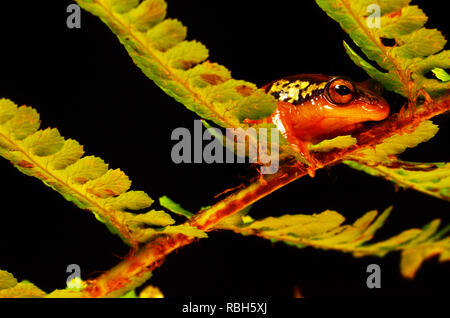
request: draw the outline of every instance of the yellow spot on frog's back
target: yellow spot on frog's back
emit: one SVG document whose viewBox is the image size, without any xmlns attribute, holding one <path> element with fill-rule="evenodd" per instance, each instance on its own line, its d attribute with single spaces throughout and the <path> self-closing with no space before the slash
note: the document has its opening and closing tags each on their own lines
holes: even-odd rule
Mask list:
<svg viewBox="0 0 450 318">
<path fill-rule="evenodd" d="M 297 80 L 293 82 L 289 82 L 288 80 L 283 79 L 275 82 L 271 87 L 269 93 L 285 91 L 285 92 L 290 91 L 297 90 L 301 90 L 307 87 L 310 83 L 306 81 Z"/>
<path fill-rule="evenodd" d="M 318 84 L 314 83 L 307 87 L 301 94 L 302 98 L 305 98 L 310 95 L 315 91 L 317 90 L 324 89 L 327 83 L 328 82 L 323 82 Z"/>
<path fill-rule="evenodd" d="M 291 82 L 287 80 L 283 79 L 275 82 L 271 87 L 269 93 L 279 93 L 279 100 L 287 102 L 293 103 L 298 101 L 300 92 L 310 84 L 311 82 L 298 80 Z"/>
<path fill-rule="evenodd" d="M 292 83 L 295 86 L 299 85 L 298 88 L 298 89 L 302 90 L 306 88 L 306 87 L 311 83 L 307 81 L 302 81 L 298 80 Z"/>
<path fill-rule="evenodd" d="M 278 100 L 295 104 L 299 102 L 300 99 L 304 100 L 306 98 L 311 95 L 318 90 L 324 89 L 328 82 L 312 83 L 310 81 L 302 80 L 296 80 L 291 82 L 285 79 L 281 79 L 273 83 L 269 91 L 269 94 L 278 94 L 277 98 Z"/>
<path fill-rule="evenodd" d="M 283 85 L 287 84 L 290 82 L 287 80 L 279 80 L 272 84 L 272 85 L 270 89 L 269 93 L 278 92 L 282 90 L 283 89 Z"/>
</svg>

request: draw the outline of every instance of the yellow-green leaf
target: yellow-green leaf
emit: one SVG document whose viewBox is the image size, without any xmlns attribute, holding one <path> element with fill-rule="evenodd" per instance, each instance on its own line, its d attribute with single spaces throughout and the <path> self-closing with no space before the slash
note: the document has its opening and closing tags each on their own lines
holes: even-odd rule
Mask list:
<svg viewBox="0 0 450 318">
<path fill-rule="evenodd" d="M 141 191 L 128 191 L 116 197 L 110 197 L 105 199 L 103 204 L 107 207 L 112 208 L 116 210 L 138 210 L 146 208 L 151 206 L 154 202 L 145 192 Z"/>
<path fill-rule="evenodd" d="M 18 282 L 16 278 L 10 273 L 6 271 L 2 270 L 0 270 L 0 290 L 5 289 L 7 289 L 15 286 Z"/>
<path fill-rule="evenodd" d="M 193 216 L 193 213 L 185 209 L 180 205 L 176 203 L 166 196 L 162 196 L 159 200 L 160 205 L 165 208 L 174 213 L 185 216 L 185 217 L 190 218 Z"/>
<path fill-rule="evenodd" d="M 321 234 L 339 226 L 346 219 L 334 211 L 325 211 L 317 215 L 285 215 L 277 218 L 271 217 L 261 220 L 257 220 L 245 227 L 250 230 L 261 231 L 280 238 L 288 235 L 302 237 L 310 237 L 316 235 Z"/>
<path fill-rule="evenodd" d="M 175 223 L 171 216 L 163 211 L 162 211 L 153 210 L 146 213 L 141 214 L 133 215 L 128 222 L 131 226 L 141 225 L 144 224 L 158 226 L 165 226 L 170 225 Z"/>
<path fill-rule="evenodd" d="M 14 111 L 14 116 L 11 118 L 4 124 L 5 126 L 4 130 L 8 132 L 10 136 L 17 140 L 21 140 L 37 131 L 40 125 L 40 121 L 38 113 L 33 108 L 26 106 L 22 106 Z M 10 109 L 10 105 L 2 103 L 2 108 L 6 106 L 8 112 Z"/>
<path fill-rule="evenodd" d="M 377 69 L 362 56 L 358 54 L 345 43 L 345 48 L 351 59 L 372 77 L 382 83 L 387 89 L 392 90 L 407 97 L 410 102 L 415 102 L 424 89 L 429 95 L 438 95 L 450 89 L 450 83 L 441 82 L 435 79 L 429 79 L 424 76 L 434 68 L 446 69 L 450 67 L 450 51 L 442 50 L 447 42 L 439 30 L 425 28 L 424 25 L 427 21 L 427 17 L 418 6 L 409 6 L 410 0 L 380 0 L 375 2 L 368 0 L 316 0 L 317 4 L 346 31 L 354 42 L 368 59 L 376 63 L 382 69 Z M 391 46 L 382 43 L 386 38 L 395 40 L 395 45 Z M 381 11 L 381 16 L 377 15 L 377 8 Z"/>
<path fill-rule="evenodd" d="M 174 220 L 167 214 L 161 211 L 151 211 L 146 213 L 136 214 L 127 211 L 148 208 L 153 202 L 148 195 L 141 191 L 128 191 L 131 185 L 130 179 L 119 169 L 108 169 L 108 165 L 100 158 L 93 156 L 82 157 L 84 153 L 83 148 L 79 143 L 71 139 L 65 140 L 56 129 L 39 130 L 39 115 L 35 110 L 29 107 L 16 107 L 14 103 L 2 98 L 0 102 L 0 155 L 9 160 L 17 169 L 26 174 L 42 180 L 45 184 L 61 194 L 66 199 L 74 203 L 80 208 L 91 211 L 98 220 L 102 222 L 114 233 L 119 234 L 124 241 L 135 246 L 139 243 L 143 242 L 142 227 L 151 225 L 159 227 L 173 224 Z M 150 239 L 152 235 L 158 234 L 162 230 L 158 228 L 152 234 L 150 230 L 146 232 L 146 239 Z M 184 231 L 187 229 L 179 228 Z"/>
<path fill-rule="evenodd" d="M 432 71 L 438 79 L 439 79 L 444 82 L 446 82 L 450 81 L 450 74 L 447 73 L 444 69 L 440 68 L 434 68 Z"/>
<path fill-rule="evenodd" d="M 108 165 L 101 159 L 97 157 L 91 156 L 87 156 L 82 158 L 76 162 L 65 169 L 65 173 L 70 180 L 77 183 L 83 184 L 90 180 L 96 179 L 100 177 L 105 174 L 108 170 Z"/>
<path fill-rule="evenodd" d="M 203 231 L 195 227 L 189 225 L 183 224 L 181 225 L 169 226 L 164 228 L 163 233 L 168 234 L 181 234 L 192 237 L 200 238 L 204 238 L 208 237 L 206 233 Z"/>
<path fill-rule="evenodd" d="M 440 221 L 435 219 L 422 229 L 409 229 L 382 241 L 370 243 L 377 230 L 383 225 L 391 211 L 389 207 L 379 217 L 377 211 L 369 211 L 350 225 L 342 224 L 346 218 L 334 211 L 325 211 L 316 215 L 285 215 L 277 218 L 271 217 L 256 221 L 252 220 L 248 223 L 240 223 L 225 222 L 217 225 L 217 229 L 226 229 L 245 235 L 255 235 L 273 241 L 279 241 L 302 248 L 307 246 L 322 249 L 330 249 L 342 252 L 352 253 L 355 257 L 370 256 L 382 257 L 390 252 L 397 251 L 402 252 L 401 271 L 405 277 L 413 277 L 423 260 L 433 255 L 440 255 L 440 261 L 450 261 L 450 237 L 440 238 L 450 230 L 449 226 L 437 233 Z"/>
<path fill-rule="evenodd" d="M 164 298 L 164 296 L 160 289 L 159 288 L 155 286 L 149 285 L 150 286 L 146 286 L 139 294 L 139 298 Z"/>
<path fill-rule="evenodd" d="M 347 158 L 351 159 L 354 158 L 356 159 L 361 158 L 368 162 L 378 162 L 389 161 L 393 155 L 399 154 L 403 152 L 408 148 L 416 147 L 419 143 L 425 142 L 435 136 L 439 129 L 438 126 L 429 121 L 425 121 L 412 131 L 406 131 L 401 134 L 397 134 L 385 139 L 382 143 L 376 145 L 374 149 L 367 148 L 356 152 Z"/>
<path fill-rule="evenodd" d="M 420 163 L 408 162 L 397 160 L 376 163 L 372 162 L 367 162 L 361 158 L 357 160 L 347 160 L 343 162 L 353 168 L 367 173 L 373 176 L 382 177 L 393 182 L 403 188 L 416 190 L 438 198 L 450 201 L 450 163 Z"/>
<path fill-rule="evenodd" d="M 41 290 L 33 284 L 27 281 L 23 281 L 10 288 L 0 290 L 0 298 L 42 298 L 46 296 L 45 292 Z"/>
<path fill-rule="evenodd" d="M 164 0 L 145 0 L 125 14 L 124 13 L 124 17 L 129 21 L 130 25 L 140 31 L 144 31 L 151 27 L 162 20 L 163 20 L 166 14 L 166 9 L 167 5 Z M 132 1 L 132 4 L 135 4 L 135 1 Z"/>
<path fill-rule="evenodd" d="M 183 26 L 181 22 L 175 19 L 168 19 L 158 24 L 153 28 L 149 29 L 146 34 L 148 38 L 150 45 L 156 49 L 161 51 L 165 51 L 173 47 L 182 41 L 186 38 L 187 30 L 185 26 Z"/>
<path fill-rule="evenodd" d="M 27 150 L 32 152 L 38 156 L 48 156 L 54 154 L 61 149 L 64 143 L 64 139 L 59 133 L 57 129 L 50 129 L 48 128 L 44 130 L 40 130 L 24 139 L 24 146 L 29 149 Z"/>
<path fill-rule="evenodd" d="M 104 174 L 98 178 L 87 182 L 85 186 L 86 191 L 98 197 L 103 198 L 120 195 L 128 190 L 131 186 L 131 182 L 129 178 L 119 168 L 114 170 L 109 170 Z"/>
<path fill-rule="evenodd" d="M 83 156 L 84 152 L 83 147 L 76 141 L 72 139 L 65 140 L 61 150 L 49 158 L 49 161 L 54 169 L 58 170 L 63 169 L 79 160 Z"/>
<path fill-rule="evenodd" d="M 146 0 L 139 3 L 135 1 L 99 0 L 94 1 L 86 0 L 76 0 L 79 5 L 102 19 L 118 37 L 134 61 L 150 79 L 169 95 L 205 119 L 210 120 L 219 125 L 226 128 L 247 126 L 241 123 L 245 118 L 254 119 L 269 117 L 276 107 L 276 102 L 274 98 L 256 89 L 254 84 L 243 81 L 227 82 L 232 80 L 229 71 L 224 67 L 208 61 L 208 49 L 197 40 L 185 41 L 186 29 L 179 21 L 171 19 L 165 19 L 167 6 L 165 0 Z"/>
<path fill-rule="evenodd" d="M 17 106 L 15 103 L 10 100 L 2 98 L 1 100 L 0 98 L 0 124 L 4 124 L 5 122 L 9 120 L 16 114 Z"/>
<path fill-rule="evenodd" d="M 334 149 L 344 149 L 356 144 L 357 143 L 357 139 L 349 135 L 344 135 L 346 136 L 339 136 L 332 139 L 328 139 L 324 140 L 317 144 L 313 145 L 309 145 L 309 150 L 315 152 L 328 152 Z"/>
</svg>

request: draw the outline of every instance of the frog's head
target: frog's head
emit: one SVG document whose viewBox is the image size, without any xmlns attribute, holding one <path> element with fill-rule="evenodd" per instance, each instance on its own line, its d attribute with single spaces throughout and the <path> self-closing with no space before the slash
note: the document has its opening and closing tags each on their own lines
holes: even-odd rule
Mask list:
<svg viewBox="0 0 450 318">
<path fill-rule="evenodd" d="M 382 87 L 372 80 L 356 83 L 344 77 L 335 77 L 328 81 L 324 89 L 324 95 L 328 105 L 324 110 L 330 112 L 330 117 L 341 117 L 343 120 L 354 123 L 359 123 L 369 121 L 379 121 L 385 119 L 389 114 L 390 109 L 388 104 L 381 95 L 382 91 Z"/>
<path fill-rule="evenodd" d="M 270 83 L 262 88 L 268 93 L 275 97 L 278 101 L 277 108 L 279 113 L 283 113 L 285 117 L 289 117 L 297 137 L 305 141 L 318 141 L 340 135 L 352 133 L 362 127 L 364 122 L 384 120 L 389 114 L 389 105 L 383 98 L 381 93 L 371 81 L 356 83 L 344 77 L 336 77 L 320 74 L 301 74 L 282 78 Z"/>
<path fill-rule="evenodd" d="M 319 140 L 345 134 L 350 134 L 362 127 L 363 123 L 370 121 L 380 121 L 386 118 L 389 114 L 389 106 L 382 96 L 376 85 L 371 81 L 356 83 L 351 80 L 344 77 L 329 77 L 326 83 L 322 84 L 323 88 L 322 93 L 313 98 L 309 102 L 317 113 L 311 112 L 318 120 L 314 124 L 315 136 L 308 136 L 312 140 Z"/>
</svg>

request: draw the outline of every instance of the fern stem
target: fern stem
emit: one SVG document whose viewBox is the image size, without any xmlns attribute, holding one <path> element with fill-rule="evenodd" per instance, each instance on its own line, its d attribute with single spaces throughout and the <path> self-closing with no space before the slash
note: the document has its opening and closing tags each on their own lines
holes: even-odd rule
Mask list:
<svg viewBox="0 0 450 318">
<path fill-rule="evenodd" d="M 121 263 L 111 270 L 102 275 L 95 280 L 88 282 L 89 286 L 84 290 L 84 294 L 88 297 L 115 297 L 124 293 L 138 286 L 142 283 L 141 278 L 159 266 L 165 257 L 173 251 L 194 241 L 196 239 L 180 234 L 166 236 L 161 236 L 150 242 L 136 253 Z M 307 169 L 301 168 L 297 165 L 289 166 L 285 166 L 277 173 L 265 179 L 260 179 L 243 189 L 233 194 L 209 208 L 201 211 L 187 223 L 192 226 L 195 226 L 204 231 L 209 231 L 213 230 L 215 225 L 225 218 L 239 211 L 285 185 L 305 175 Z"/>
<path fill-rule="evenodd" d="M 153 240 L 113 268 L 95 279 L 88 282 L 88 286 L 81 292 L 84 297 L 117 297 L 138 286 L 142 283 L 143 278 L 160 265 L 166 256 L 175 250 L 193 242 L 196 239 L 180 234 L 174 235 L 162 235 Z M 307 174 L 307 169 L 305 165 L 295 164 L 297 165 L 283 165 L 277 173 L 258 180 L 243 189 L 239 190 L 211 207 L 203 210 L 198 213 L 186 223 L 205 231 L 211 231 L 221 220 L 238 212 L 246 207 L 287 184 L 300 178 Z M 316 155 L 317 167 L 319 168 L 338 163 L 350 154 L 358 150 L 376 145 L 392 135 L 417 126 L 423 121 L 450 110 L 450 94 L 420 109 L 410 118 L 400 118 L 396 113 L 384 122 L 356 136 L 358 140 L 358 145 L 349 148 Z"/>
<path fill-rule="evenodd" d="M 145 52 L 145 54 L 141 54 L 143 58 L 150 57 L 154 60 L 156 64 L 160 66 L 164 72 L 166 74 L 173 80 L 179 83 L 192 95 L 193 99 L 213 112 L 215 117 L 223 122 L 227 122 L 227 119 L 214 111 L 214 107 L 205 99 L 200 96 L 187 82 L 183 80 L 177 75 L 164 63 L 157 56 L 149 45 L 147 45 L 141 41 L 135 30 L 125 23 L 106 5 L 100 0 L 94 0 L 93 2 L 104 13 L 103 17 L 105 17 L 103 20 L 108 27 L 121 39 L 120 34 L 128 34 L 129 37 L 133 39 L 133 42 L 137 44 L 139 50 L 132 48 L 127 45 L 124 46 L 130 54 L 131 58 L 133 56 L 132 52 Z M 158 81 L 147 74 L 146 75 L 151 79 L 161 88 L 167 93 L 167 89 Z M 82 6 L 84 6 L 82 1 L 76 1 Z M 176 99 L 177 99 L 177 96 L 171 96 Z M 140 64 L 135 61 L 138 66 Z"/>
<path fill-rule="evenodd" d="M 8 143 L 13 146 L 14 149 L 22 154 L 28 163 L 29 163 L 34 167 L 39 169 L 42 173 L 41 176 L 35 176 L 43 181 L 48 180 L 53 180 L 66 189 L 70 189 L 76 196 L 80 201 L 87 202 L 90 206 L 95 208 L 87 208 L 90 210 L 97 213 L 103 218 L 107 221 L 119 231 L 123 238 L 127 240 L 131 243 L 134 243 L 127 230 L 124 230 L 119 220 L 116 219 L 112 213 L 103 207 L 96 201 L 87 195 L 87 194 L 80 191 L 75 187 L 70 185 L 67 181 L 59 177 L 55 174 L 46 166 L 41 165 L 31 154 L 28 150 L 21 146 L 21 144 L 15 141 L 11 138 L 5 134 L 0 133 L 0 138 L 2 138 Z"/>
</svg>

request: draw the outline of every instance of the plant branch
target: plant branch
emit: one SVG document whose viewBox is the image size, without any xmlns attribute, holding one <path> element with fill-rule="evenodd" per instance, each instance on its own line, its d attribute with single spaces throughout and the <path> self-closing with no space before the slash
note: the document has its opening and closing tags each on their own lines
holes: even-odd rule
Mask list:
<svg viewBox="0 0 450 318">
<path fill-rule="evenodd" d="M 82 296 L 89 297 L 117 297 L 134 288 L 138 287 L 146 276 L 163 262 L 164 258 L 173 251 L 195 241 L 195 239 L 181 234 L 174 235 L 161 235 L 148 243 L 136 252 L 132 252 L 127 259 L 94 280 L 88 281 L 88 285 L 82 292 Z M 221 220 L 238 212 L 287 184 L 302 177 L 307 174 L 307 165 L 297 164 L 284 164 L 277 173 L 257 180 L 245 188 L 236 192 L 209 208 L 200 211 L 186 223 L 205 231 L 211 231 Z M 323 153 L 314 154 L 314 158 L 317 162 L 317 169 L 338 163 L 354 152 L 377 145 L 390 136 L 412 130 L 424 121 L 450 110 L 450 95 L 447 95 L 423 107 L 418 108 L 416 112 L 408 117 L 395 114 L 385 121 L 374 126 L 370 129 L 355 135 L 358 141 L 357 145 L 344 149 Z"/>
</svg>

